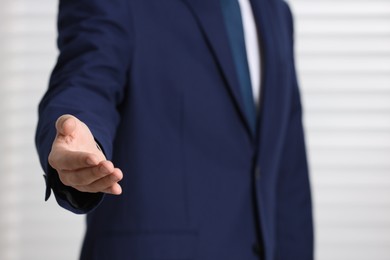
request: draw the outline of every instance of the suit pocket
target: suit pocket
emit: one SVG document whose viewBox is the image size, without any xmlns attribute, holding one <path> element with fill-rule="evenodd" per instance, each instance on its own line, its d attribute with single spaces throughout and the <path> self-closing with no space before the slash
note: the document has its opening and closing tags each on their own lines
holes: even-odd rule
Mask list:
<svg viewBox="0 0 390 260">
<path fill-rule="evenodd" d="M 179 231 L 175 232 L 125 232 L 106 235 L 96 239 L 96 245 L 94 249 L 94 259 L 99 260 L 192 260 L 196 259 L 197 233 L 192 231 Z"/>
</svg>

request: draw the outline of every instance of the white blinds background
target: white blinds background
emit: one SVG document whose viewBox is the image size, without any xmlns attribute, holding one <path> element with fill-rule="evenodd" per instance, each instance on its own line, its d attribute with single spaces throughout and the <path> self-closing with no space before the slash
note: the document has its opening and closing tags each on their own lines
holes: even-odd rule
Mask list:
<svg viewBox="0 0 390 260">
<path fill-rule="evenodd" d="M 289 0 L 296 17 L 296 44 L 297 62 L 305 111 L 305 119 L 315 206 L 317 260 L 379 260 L 390 259 L 390 10 L 390 0 Z M 37 104 L 46 87 L 49 73 L 55 61 L 55 18 L 57 2 L 52 0 L 1 0 L 0 5 L 0 173 L 0 259 L 8 260 L 77 259 L 83 228 L 83 218 L 59 209 L 52 197 L 48 203 L 43 202 L 44 184 L 33 143 Z"/>
<path fill-rule="evenodd" d="M 77 259 L 83 230 L 83 217 L 74 215 L 59 208 L 52 197 L 48 203 L 44 203 L 44 182 L 33 142 L 35 126 L 37 119 L 37 105 L 47 85 L 49 73 L 55 61 L 56 55 L 55 41 L 56 33 L 55 17 L 57 6 L 57 1 L 49 0 L 0 0 L 0 7 L 0 123 L 0 217 L 0 260 L 40 260 L 53 259 L 64 260 Z"/>
<path fill-rule="evenodd" d="M 297 59 L 304 104 L 306 110 L 305 119 L 308 145 L 311 163 L 313 191 L 315 206 L 317 245 L 317 255 L 319 260 L 390 260 L 390 0 L 290 0 L 296 17 Z"/>
</svg>

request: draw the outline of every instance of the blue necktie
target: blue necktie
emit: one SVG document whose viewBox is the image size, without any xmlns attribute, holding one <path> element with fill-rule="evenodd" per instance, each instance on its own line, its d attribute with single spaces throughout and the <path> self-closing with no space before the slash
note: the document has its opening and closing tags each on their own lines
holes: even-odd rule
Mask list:
<svg viewBox="0 0 390 260">
<path fill-rule="evenodd" d="M 254 134 L 256 127 L 256 110 L 253 96 L 247 57 L 243 27 L 240 8 L 238 0 L 221 0 L 222 11 L 224 18 L 228 36 L 233 58 L 235 65 L 240 87 L 242 97 L 245 109 L 251 130 Z"/>
</svg>

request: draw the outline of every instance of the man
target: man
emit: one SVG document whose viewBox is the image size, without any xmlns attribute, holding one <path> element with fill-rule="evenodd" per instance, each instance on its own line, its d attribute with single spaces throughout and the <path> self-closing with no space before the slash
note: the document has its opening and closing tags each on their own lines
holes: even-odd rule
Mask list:
<svg viewBox="0 0 390 260">
<path fill-rule="evenodd" d="M 293 61 L 292 18 L 287 4 L 280 0 L 192 0 L 61 0 L 59 11 L 59 59 L 51 77 L 49 89 L 41 102 L 36 141 L 47 183 L 46 200 L 52 189 L 60 206 L 76 213 L 87 213 L 87 229 L 80 259 L 181 259 L 224 260 L 259 259 L 304 260 L 313 258 L 313 245 L 311 201 L 301 116 L 301 108 Z"/>
</svg>

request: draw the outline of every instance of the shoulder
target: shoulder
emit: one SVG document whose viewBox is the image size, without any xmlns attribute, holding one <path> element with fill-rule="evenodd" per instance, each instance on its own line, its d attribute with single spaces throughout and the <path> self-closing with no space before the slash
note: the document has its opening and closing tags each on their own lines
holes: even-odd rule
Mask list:
<svg viewBox="0 0 390 260">
<path fill-rule="evenodd" d="M 293 30 L 293 15 L 291 11 L 291 9 L 289 5 L 286 1 L 281 1 L 282 5 L 283 12 L 287 23 L 288 25 L 292 32 Z"/>
<path fill-rule="evenodd" d="M 291 44 L 293 44 L 294 34 L 294 21 L 293 14 L 290 7 L 289 3 L 283 0 L 270 0 L 268 1 L 272 1 L 275 6 L 276 7 L 279 19 L 279 23 L 281 27 L 281 31 L 282 31 L 284 36 L 283 36 L 285 41 Z"/>
<path fill-rule="evenodd" d="M 271 0 L 276 5 L 281 18 L 283 22 L 283 25 L 287 27 L 292 34 L 293 32 L 294 24 L 293 20 L 293 16 L 289 3 L 283 0 Z"/>
</svg>

